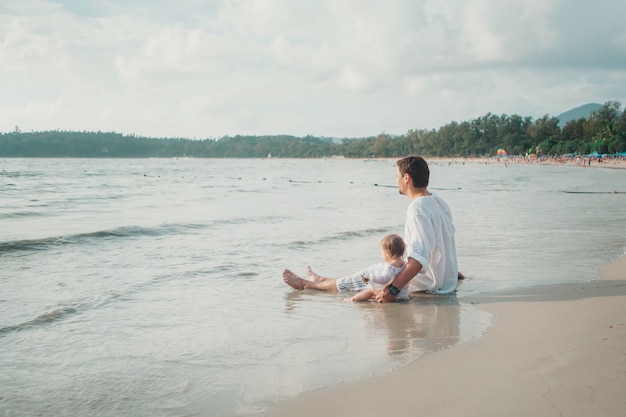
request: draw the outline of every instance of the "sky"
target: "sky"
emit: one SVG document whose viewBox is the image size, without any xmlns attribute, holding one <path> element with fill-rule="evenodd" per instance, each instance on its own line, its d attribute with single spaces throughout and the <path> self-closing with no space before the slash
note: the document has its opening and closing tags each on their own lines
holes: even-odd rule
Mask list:
<svg viewBox="0 0 626 417">
<path fill-rule="evenodd" d="M 617 100 L 626 106 L 626 1 L 616 0 L 369 0 L 0 0 L 0 133 L 56 130 L 116 132 L 128 135 L 200 139 L 239 135 L 284 135 L 351 138 L 401 134 L 418 129 L 436 129 L 453 121 L 468 121 L 491 113 L 533 117 L 554 116 L 584 104 Z"/>
</svg>

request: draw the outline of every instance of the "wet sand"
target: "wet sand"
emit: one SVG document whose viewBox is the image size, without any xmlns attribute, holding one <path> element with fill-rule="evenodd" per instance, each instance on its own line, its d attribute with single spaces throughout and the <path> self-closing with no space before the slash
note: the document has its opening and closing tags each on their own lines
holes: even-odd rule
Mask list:
<svg viewBox="0 0 626 417">
<path fill-rule="evenodd" d="M 626 256 L 600 269 L 601 279 L 583 283 L 541 286 L 510 291 L 459 297 L 459 302 L 470 303 L 494 315 L 494 323 L 483 336 L 428 355 L 395 372 L 313 392 L 282 402 L 268 412 L 268 416 L 283 417 L 331 416 L 388 417 L 414 415 L 437 416 L 467 416 L 496 417 L 509 416 L 624 416 L 626 408 L 626 295 Z"/>
</svg>

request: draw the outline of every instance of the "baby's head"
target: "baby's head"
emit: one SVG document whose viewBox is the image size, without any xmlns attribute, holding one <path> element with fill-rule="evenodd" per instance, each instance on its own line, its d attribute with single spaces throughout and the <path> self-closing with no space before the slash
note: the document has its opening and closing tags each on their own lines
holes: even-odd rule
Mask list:
<svg viewBox="0 0 626 417">
<path fill-rule="evenodd" d="M 391 234 L 384 237 L 381 241 L 381 251 L 384 253 L 388 253 L 392 259 L 398 257 L 402 257 L 404 253 L 405 249 L 405 244 L 403 240 L 399 235 L 395 234 Z"/>
</svg>

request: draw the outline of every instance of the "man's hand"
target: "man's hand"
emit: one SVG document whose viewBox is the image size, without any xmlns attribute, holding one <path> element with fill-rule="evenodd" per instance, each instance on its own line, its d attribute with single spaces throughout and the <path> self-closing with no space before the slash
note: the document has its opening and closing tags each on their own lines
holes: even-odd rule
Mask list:
<svg viewBox="0 0 626 417">
<path fill-rule="evenodd" d="M 404 288 L 414 276 L 418 274 L 422 270 L 422 265 L 418 261 L 411 257 L 407 258 L 407 264 L 403 271 L 393 280 L 393 282 L 384 287 L 384 288 L 376 297 L 377 302 L 381 303 L 384 302 L 392 302 L 396 301 L 396 296 L 392 295 L 389 290 L 389 286 L 392 285 L 398 289 Z"/>
<path fill-rule="evenodd" d="M 376 301 L 380 303 L 392 302 L 396 301 L 396 297 L 390 294 L 388 287 L 390 285 L 386 285 L 376 296 Z"/>
</svg>

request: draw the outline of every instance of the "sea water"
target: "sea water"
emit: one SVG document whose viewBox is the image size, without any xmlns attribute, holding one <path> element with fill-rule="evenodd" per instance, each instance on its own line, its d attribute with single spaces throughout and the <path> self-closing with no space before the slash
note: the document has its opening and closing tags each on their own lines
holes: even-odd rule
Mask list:
<svg viewBox="0 0 626 417">
<path fill-rule="evenodd" d="M 308 264 L 324 276 L 341 276 L 380 261 L 379 241 L 386 233 L 402 233 L 407 200 L 396 191 L 394 161 L 323 159 L 0 159 L 0 416 L 121 416 L 259 416 L 274 403 L 312 389 L 394 370 L 433 351 L 482 335 L 492 318 L 462 299 L 467 295 L 529 285 L 589 281 L 598 278 L 598 267 L 624 254 L 626 243 L 626 170 L 573 167 L 431 162 L 431 189 L 448 201 L 454 215 L 460 269 L 468 277 L 455 296 L 385 305 L 343 302 L 343 295 L 293 290 L 282 282 L 281 273 L 285 266 L 303 275 Z"/>
</svg>

